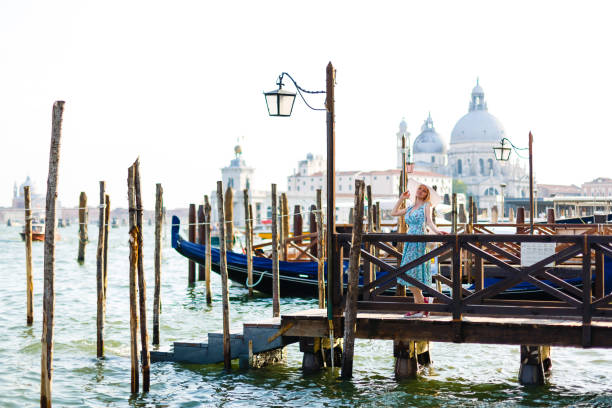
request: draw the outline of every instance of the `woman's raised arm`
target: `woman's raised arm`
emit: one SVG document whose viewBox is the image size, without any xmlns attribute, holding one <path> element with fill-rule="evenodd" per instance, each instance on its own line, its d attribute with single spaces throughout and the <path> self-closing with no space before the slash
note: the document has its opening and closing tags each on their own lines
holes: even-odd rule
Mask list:
<svg viewBox="0 0 612 408">
<path fill-rule="evenodd" d="M 401 194 L 397 202 L 393 208 L 391 212 L 391 216 L 402 216 L 406 213 L 407 209 L 406 208 L 402 209 L 399 208 L 402 202 L 410 197 L 410 193 L 411 192 L 407 191 Z"/>
</svg>

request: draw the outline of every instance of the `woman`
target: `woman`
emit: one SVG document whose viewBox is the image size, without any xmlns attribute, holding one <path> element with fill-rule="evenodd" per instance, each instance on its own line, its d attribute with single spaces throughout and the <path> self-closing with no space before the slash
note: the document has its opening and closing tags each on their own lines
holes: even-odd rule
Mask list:
<svg viewBox="0 0 612 408">
<path fill-rule="evenodd" d="M 400 209 L 401 204 L 411 196 L 409 191 L 403 192 L 398 201 L 395 205 L 391 213 L 392 216 L 405 216 L 405 220 L 408 227 L 407 234 L 425 234 L 425 225 L 435 234 L 447 234 L 437 229 L 432 219 L 432 210 L 430 200 L 430 191 L 428 186 L 421 184 L 416 191 L 414 204 L 404 209 Z M 405 242 L 401 263 L 401 265 L 404 265 L 425 254 L 426 242 Z M 429 286 L 433 283 L 428 261 L 405 272 L 410 276 Z M 398 277 L 398 283 L 405 285 L 412 293 L 416 303 L 425 303 L 422 291 L 418 288 Z M 405 317 L 421 317 L 426 314 L 422 312 L 408 312 Z"/>
</svg>

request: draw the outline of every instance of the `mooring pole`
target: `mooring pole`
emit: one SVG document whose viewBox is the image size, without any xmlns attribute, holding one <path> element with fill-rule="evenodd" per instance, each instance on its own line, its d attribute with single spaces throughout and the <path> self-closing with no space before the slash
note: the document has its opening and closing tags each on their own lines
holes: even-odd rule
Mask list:
<svg viewBox="0 0 612 408">
<path fill-rule="evenodd" d="M 233 223 L 234 218 L 233 215 L 234 206 L 233 203 L 233 190 L 229 185 L 225 193 L 225 203 L 224 201 L 225 209 L 225 220 L 226 242 L 226 250 L 233 251 L 234 234 Z"/>
<path fill-rule="evenodd" d="M 534 191 L 533 168 L 533 153 L 532 155 L 533 137 L 531 131 L 529 134 L 529 173 L 530 195 L 530 234 L 534 234 L 534 225 L 533 227 L 534 221 Z"/>
<path fill-rule="evenodd" d="M 197 214 L 197 242 L 202 245 L 206 244 L 205 243 L 205 225 L 204 204 L 198 205 Z M 205 280 L 205 265 L 198 263 L 198 281 Z"/>
<path fill-rule="evenodd" d="M 155 222 L 155 232 L 154 267 L 155 279 L 154 277 L 155 286 L 154 291 L 153 314 L 153 345 L 159 345 L 159 324 L 161 309 L 161 271 L 162 249 L 161 243 L 162 237 L 163 215 L 163 190 L 162 185 L 158 183 L 156 186 Z"/>
<path fill-rule="evenodd" d="M 188 217 L 189 221 L 188 234 L 189 242 L 196 242 L 196 209 L 195 204 L 189 204 L 189 210 Z M 189 259 L 188 264 L 188 284 L 191 285 L 195 284 L 196 274 L 195 272 L 196 268 L 195 262 Z"/>
<path fill-rule="evenodd" d="M 247 268 L 247 281 L 248 293 L 249 297 L 253 297 L 253 272 L 252 245 L 251 222 L 249 212 L 249 198 L 248 189 L 243 189 L 244 213 L 245 232 L 246 244 Z"/>
<path fill-rule="evenodd" d="M 208 196 L 206 194 L 204 197 L 205 231 L 205 281 L 206 301 L 207 305 L 212 306 L 212 296 L 210 278 L 211 280 L 211 218 L 211 207 Z"/>
<path fill-rule="evenodd" d="M 55 302 L 54 279 L 55 244 L 55 227 L 58 173 L 60 149 L 61 131 L 64 101 L 56 101 L 53 106 L 52 121 L 52 130 L 47 187 L 45 225 L 44 258 L 44 281 L 43 304 L 43 315 L 41 347 L 41 389 L 40 406 L 48 408 L 52 407 L 52 371 L 53 349 L 54 310 Z"/>
<path fill-rule="evenodd" d="M 136 204 L 134 183 L 134 167 L 133 165 L 128 168 L 128 177 L 127 181 L 128 189 L 128 216 L 130 232 L 130 236 L 129 241 L 130 245 L 129 266 L 130 264 L 129 275 L 129 293 L 130 315 L 130 347 L 131 369 L 131 390 L 132 394 L 136 394 L 139 390 L 138 351 L 138 319 L 137 296 L 137 281 L 138 259 L 138 229 L 136 225 Z"/>
<path fill-rule="evenodd" d="M 99 231 L 97 249 L 97 266 L 96 270 L 97 292 L 97 343 L 97 357 L 101 359 L 104 355 L 104 275 L 104 228 L 105 214 L 104 210 L 105 202 L 105 182 L 100 180 L 99 185 L 100 189 L 99 214 Z"/>
<path fill-rule="evenodd" d="M 103 318 L 105 321 L 108 279 L 108 241 L 110 218 L 110 198 L 108 194 L 105 194 L 105 206 L 104 239 L 103 262 L 103 298 L 104 304 L 103 313 Z"/>
<path fill-rule="evenodd" d="M 364 180 L 355 180 L 354 218 L 351 248 L 349 258 L 348 285 L 345 310 L 344 339 L 344 350 L 342 358 L 341 378 L 347 379 L 352 378 L 355 335 L 357 310 L 357 298 L 360 263 L 360 256 L 363 230 L 364 206 Z M 369 228 L 371 228 L 371 216 L 369 215 L 370 221 Z M 371 195 L 371 189 L 367 192 Z M 367 211 L 371 214 L 371 208 Z"/>
<path fill-rule="evenodd" d="M 217 199 L 218 209 L 219 231 L 220 272 L 221 276 L 222 284 L 223 314 L 223 344 L 224 366 L 226 370 L 231 370 L 231 353 L 230 330 L 229 313 L 228 274 L 226 258 L 226 247 L 227 239 L 226 222 L 224 212 L 223 187 L 222 181 L 217 181 Z"/>
<path fill-rule="evenodd" d="M 134 183 L 136 199 L 136 216 L 138 231 L 138 279 L 139 301 L 139 311 L 142 357 L 141 367 L 143 376 L 142 387 L 143 392 L 149 392 L 150 386 L 150 356 L 148 340 L 146 305 L 146 285 L 143 262 L 143 236 L 142 232 L 143 226 L 143 207 L 141 195 L 139 165 L 139 158 L 134 163 Z"/>
<path fill-rule="evenodd" d="M 77 258 L 77 262 L 82 265 L 85 259 L 85 248 L 88 241 L 87 228 L 88 220 L 87 197 L 86 192 L 81 192 L 79 199 L 79 245 Z"/>
<path fill-rule="evenodd" d="M 24 186 L 24 196 L 25 218 L 24 237 L 26 252 L 26 284 L 27 306 L 27 312 L 26 321 L 28 326 L 33 325 L 33 286 L 32 263 L 32 220 L 31 201 L 30 186 Z"/>
<path fill-rule="evenodd" d="M 278 212 L 277 199 L 276 184 L 272 184 L 271 189 L 271 193 L 272 223 L 271 227 L 272 231 L 272 284 L 273 304 L 273 317 L 277 317 L 280 316 L 279 290 L 279 245 L 278 222 Z"/>
</svg>

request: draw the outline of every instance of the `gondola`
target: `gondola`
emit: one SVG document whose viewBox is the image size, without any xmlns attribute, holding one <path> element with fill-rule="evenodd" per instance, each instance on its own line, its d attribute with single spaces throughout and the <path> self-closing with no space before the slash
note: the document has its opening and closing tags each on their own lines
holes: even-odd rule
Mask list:
<svg viewBox="0 0 612 408">
<path fill-rule="evenodd" d="M 308 261 L 279 261 L 279 280 L 280 292 L 283 296 L 316 297 L 318 293 L 318 266 L 316 262 Z M 179 233 L 180 221 L 178 217 L 172 216 L 172 232 L 171 237 L 172 247 L 183 256 L 204 266 L 206 250 L 205 245 L 190 242 L 183 239 Z M 272 294 L 272 260 L 268 258 L 253 256 L 253 279 L 254 289 L 267 294 Z M 228 251 L 226 257 L 227 261 L 228 279 L 246 286 L 247 280 L 247 255 Z M 219 273 L 220 254 L 219 249 L 211 245 L 211 268 L 214 272 Z M 348 268 L 348 262 L 344 261 L 344 269 Z M 325 263 L 324 269 L 326 277 L 327 268 Z"/>
</svg>

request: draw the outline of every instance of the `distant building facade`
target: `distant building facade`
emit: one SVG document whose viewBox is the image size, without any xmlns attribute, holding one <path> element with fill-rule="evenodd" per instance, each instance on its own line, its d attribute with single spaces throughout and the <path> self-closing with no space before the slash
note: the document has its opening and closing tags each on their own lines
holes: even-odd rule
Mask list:
<svg viewBox="0 0 612 408">
<path fill-rule="evenodd" d="M 612 178 L 599 177 L 591 181 L 582 184 L 582 195 L 586 196 L 601 197 L 605 196 L 610 197 L 612 196 Z"/>
</svg>

